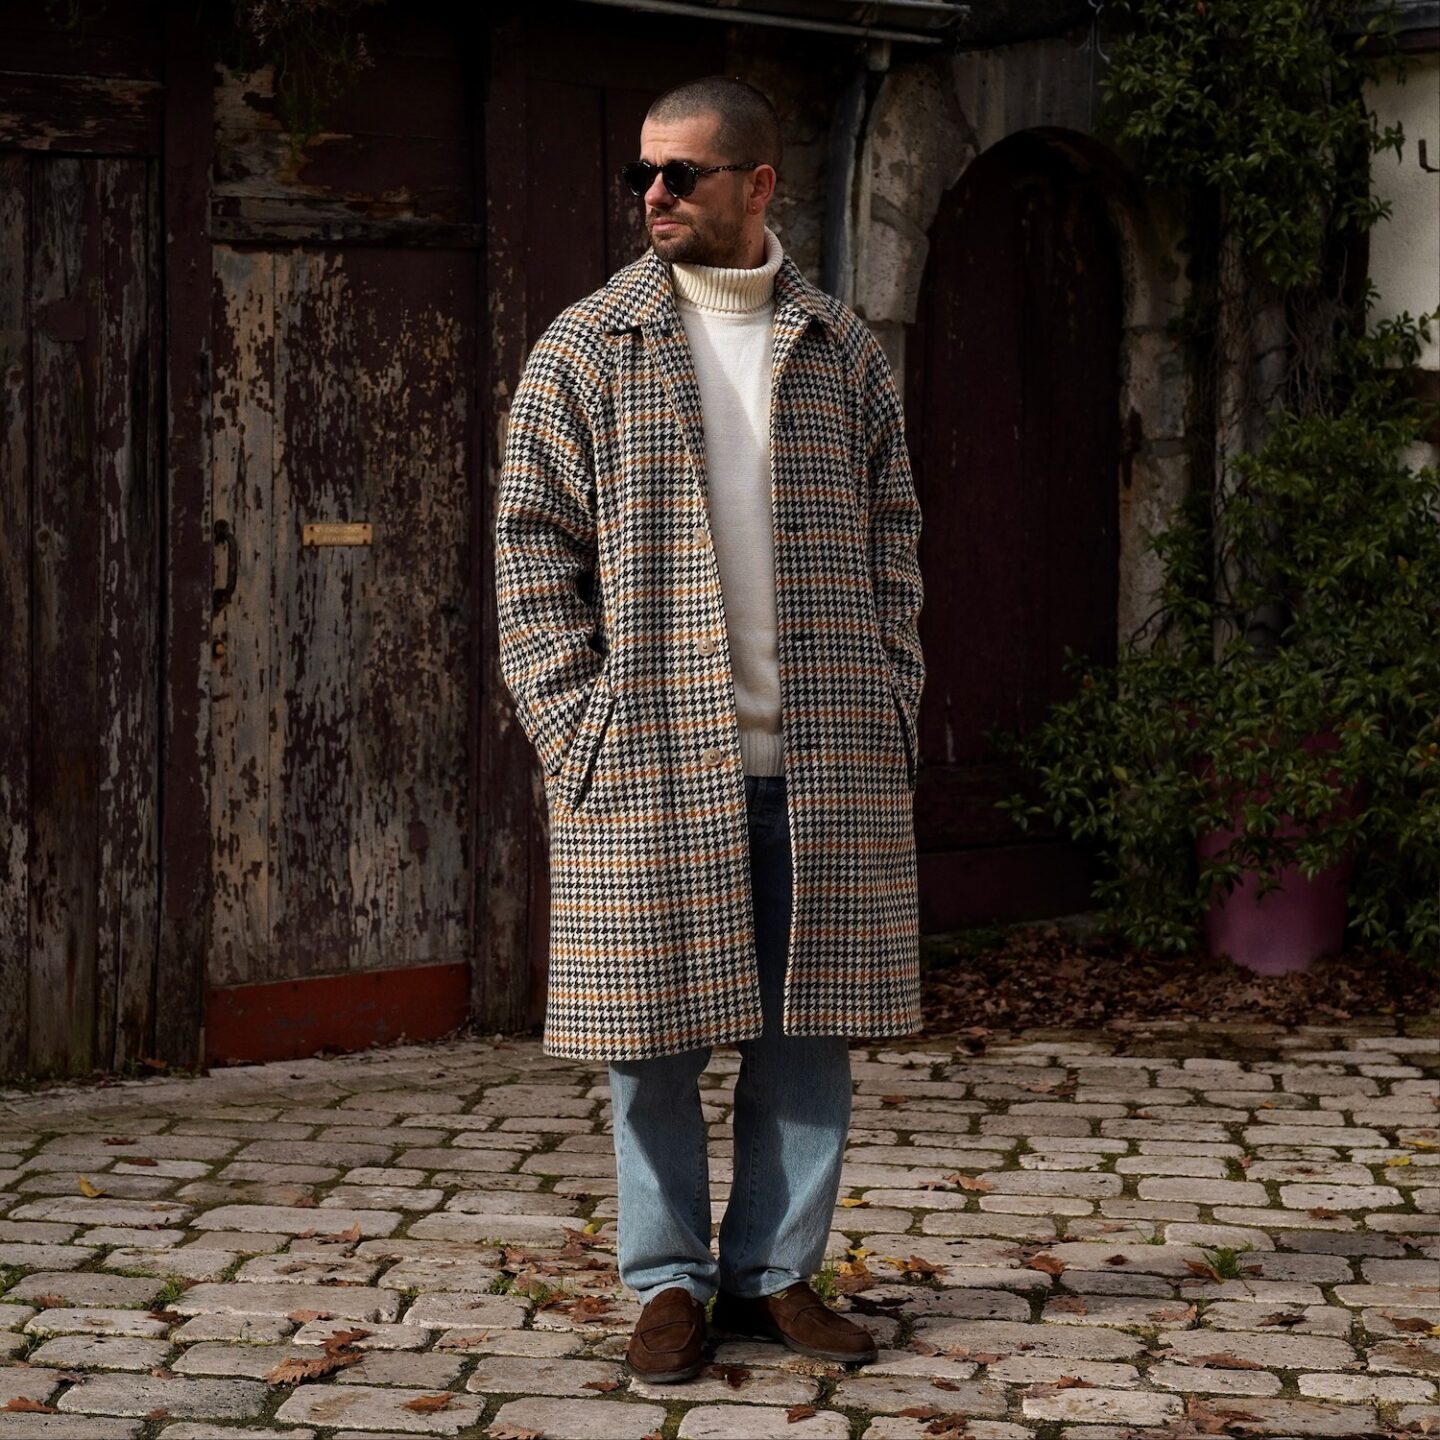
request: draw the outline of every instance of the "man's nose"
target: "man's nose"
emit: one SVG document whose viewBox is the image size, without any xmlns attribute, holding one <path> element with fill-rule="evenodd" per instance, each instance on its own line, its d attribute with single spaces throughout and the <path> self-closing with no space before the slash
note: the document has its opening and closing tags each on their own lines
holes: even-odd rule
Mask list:
<svg viewBox="0 0 1440 1440">
<path fill-rule="evenodd" d="M 674 198 L 665 186 L 662 175 L 657 173 L 644 198 L 646 205 L 653 209 L 668 209 L 674 204 Z"/>
</svg>

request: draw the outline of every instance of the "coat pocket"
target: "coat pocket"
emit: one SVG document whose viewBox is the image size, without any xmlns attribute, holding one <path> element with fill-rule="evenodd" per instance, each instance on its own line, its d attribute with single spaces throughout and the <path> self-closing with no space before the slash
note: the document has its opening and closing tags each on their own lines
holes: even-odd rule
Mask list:
<svg viewBox="0 0 1440 1440">
<path fill-rule="evenodd" d="M 606 733 L 615 704 L 615 695 L 603 673 L 597 680 L 576 735 L 568 748 L 558 777 L 557 794 L 571 810 L 579 809 L 589 791 L 598 754 Z"/>
<path fill-rule="evenodd" d="M 898 722 L 901 741 L 904 752 L 908 788 L 913 792 L 916 788 L 918 779 L 918 748 L 917 739 L 893 681 L 887 677 L 887 683 Z"/>
</svg>

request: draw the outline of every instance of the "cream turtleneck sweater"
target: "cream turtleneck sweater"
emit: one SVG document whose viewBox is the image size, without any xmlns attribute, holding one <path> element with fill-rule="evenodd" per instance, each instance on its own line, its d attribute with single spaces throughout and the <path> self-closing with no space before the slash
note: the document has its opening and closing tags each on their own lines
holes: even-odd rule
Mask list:
<svg viewBox="0 0 1440 1440">
<path fill-rule="evenodd" d="M 777 237 L 765 229 L 765 261 L 756 268 L 723 268 L 674 263 L 671 267 L 677 309 L 686 332 L 699 383 L 705 444 L 710 527 L 718 564 L 745 774 L 776 775 L 784 771 L 774 575 L 774 546 L 769 445 L 774 281 L 784 255 Z"/>
</svg>

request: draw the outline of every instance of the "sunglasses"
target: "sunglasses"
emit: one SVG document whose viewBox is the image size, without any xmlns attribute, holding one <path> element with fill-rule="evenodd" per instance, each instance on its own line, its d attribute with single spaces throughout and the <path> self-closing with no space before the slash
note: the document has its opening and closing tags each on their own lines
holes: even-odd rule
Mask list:
<svg viewBox="0 0 1440 1440">
<path fill-rule="evenodd" d="M 671 160 L 660 166 L 644 161 L 634 161 L 621 166 L 619 173 L 631 193 L 637 197 L 642 197 L 649 191 L 657 175 L 662 177 L 666 189 L 673 198 L 686 198 L 693 192 L 701 177 L 720 172 L 754 170 L 761 162 L 720 165 L 702 168 L 684 160 Z"/>
</svg>

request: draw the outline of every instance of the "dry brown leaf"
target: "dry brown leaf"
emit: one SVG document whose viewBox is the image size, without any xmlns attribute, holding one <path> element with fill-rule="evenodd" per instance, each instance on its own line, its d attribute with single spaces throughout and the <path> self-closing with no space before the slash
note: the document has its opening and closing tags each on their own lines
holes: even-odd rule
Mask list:
<svg viewBox="0 0 1440 1440">
<path fill-rule="evenodd" d="M 834 1282 L 836 1290 L 841 1294 L 853 1295 L 871 1287 L 876 1283 L 875 1278 L 862 1259 L 843 1261 L 838 1263 L 835 1268 Z"/>
<path fill-rule="evenodd" d="M 1050 1301 L 1047 1308 L 1052 1311 L 1070 1314 L 1085 1315 L 1089 1313 L 1087 1302 L 1080 1295 L 1059 1295 Z"/>
<path fill-rule="evenodd" d="M 352 1244 L 358 1242 L 362 1237 L 361 1224 L 357 1221 L 342 1232 L 318 1235 L 314 1237 L 318 1243 L 330 1244 L 335 1243 Z"/>
<path fill-rule="evenodd" d="M 568 1306 L 568 1314 L 574 1319 L 587 1323 L 599 1320 L 605 1317 L 612 1308 L 612 1302 L 608 1299 L 597 1296 L 581 1296 Z"/>
<path fill-rule="evenodd" d="M 108 1146 L 123 1146 L 137 1144 L 135 1137 L 123 1136 L 112 1136 L 103 1138 L 102 1143 Z"/>
<path fill-rule="evenodd" d="M 1324 1206 L 1316 1206 L 1309 1209 L 1307 1213 L 1309 1217 L 1318 1220 L 1330 1220 L 1338 1218 L 1339 1212 Z"/>
<path fill-rule="evenodd" d="M 61 1308 L 66 1307 L 66 1300 L 63 1296 L 48 1292 L 47 1293 L 34 1297 L 34 1303 L 44 1309 Z"/>
<path fill-rule="evenodd" d="M 1191 1357 L 1184 1362 L 1196 1367 L 1235 1370 L 1258 1371 L 1267 1369 L 1265 1365 L 1245 1358 L 1229 1351 Z"/>
<path fill-rule="evenodd" d="M 426 1414 L 438 1412 L 448 1407 L 454 1398 L 454 1392 L 447 1391 L 437 1394 L 418 1396 L 404 1403 L 402 1407 L 415 1413 Z"/>
<path fill-rule="evenodd" d="M 1204 1279 L 1216 1284 L 1224 1284 L 1224 1279 L 1214 1266 L 1206 1262 L 1187 1259 L 1184 1264 L 1194 1278 Z"/>
<path fill-rule="evenodd" d="M 912 1255 L 907 1258 L 888 1257 L 886 1262 L 906 1276 L 918 1276 L 926 1278 L 944 1273 L 946 1267 L 931 1262 L 917 1255 Z"/>
<path fill-rule="evenodd" d="M 931 1382 L 933 1388 L 944 1391 L 953 1392 L 960 1390 L 960 1385 L 946 1378 L 933 1378 Z"/>
<path fill-rule="evenodd" d="M 148 1411 L 145 1418 L 149 1420 L 161 1420 L 170 1418 L 170 1413 L 166 1407 L 157 1407 Z"/>
<path fill-rule="evenodd" d="M 1154 1310 L 1147 1313 L 1147 1318 L 1158 1323 L 1167 1322 L 1187 1322 L 1194 1319 L 1197 1314 L 1197 1307 L 1193 1305 L 1180 1306 L 1172 1305 Z"/>
<path fill-rule="evenodd" d="M 751 1370 L 744 1366 L 713 1363 L 705 1366 L 702 1372 L 705 1377 L 721 1379 L 732 1388 L 740 1388 L 751 1376 Z"/>
<path fill-rule="evenodd" d="M 902 1095 L 888 1095 L 880 1097 L 882 1105 L 891 1107 L 902 1106 L 907 1103 L 909 1097 Z"/>
<path fill-rule="evenodd" d="M 1277 1311 L 1260 1318 L 1257 1323 L 1260 1327 L 1288 1327 L 1302 1323 L 1306 1318 L 1304 1312 L 1291 1312 Z"/>
<path fill-rule="evenodd" d="M 148 1313 L 149 1317 L 167 1324 L 174 1324 L 186 1319 L 181 1313 L 168 1309 L 151 1309 Z"/>
<path fill-rule="evenodd" d="M 152 1377 L 169 1380 L 175 1377 L 174 1372 L 162 1365 L 158 1365 L 150 1369 L 149 1373 Z"/>
<path fill-rule="evenodd" d="M 895 1413 L 902 1417 L 920 1419 L 933 1419 L 946 1413 L 939 1406 L 913 1406 L 902 1409 Z"/>
<path fill-rule="evenodd" d="M 1105 1263 L 1111 1266 L 1119 1266 L 1128 1264 L 1128 1257 L 1121 1253 L 1116 1253 L 1106 1258 Z"/>
<path fill-rule="evenodd" d="M 308 1309 L 298 1309 L 287 1314 L 287 1318 L 299 1324 L 306 1324 L 318 1320 L 333 1318 L 332 1312 Z"/>
<path fill-rule="evenodd" d="M 786 1413 L 788 1423 L 794 1424 L 802 1420 L 807 1419 L 817 1414 L 816 1406 L 805 1404 L 797 1404 L 791 1406 Z"/>
<path fill-rule="evenodd" d="M 1420 1317 L 1396 1316 L 1383 1309 L 1380 1313 L 1388 1319 L 1397 1331 L 1419 1334 L 1430 1334 L 1433 1328 L 1432 1323 Z"/>
<path fill-rule="evenodd" d="M 136 1166 L 147 1167 L 157 1167 L 159 1162 L 155 1158 L 144 1156 L 135 1156 L 133 1157 L 124 1157 L 123 1163 Z"/>
<path fill-rule="evenodd" d="M 26 1397 L 11 1397 L 1 1409 L 13 1412 L 54 1414 L 60 1413 L 58 1408 Z"/>
<path fill-rule="evenodd" d="M 266 1373 L 265 1379 L 272 1384 L 294 1385 L 309 1380 L 320 1379 L 359 1362 L 363 1357 L 363 1352 L 356 1350 L 331 1349 L 327 1347 L 314 1357 L 291 1357 L 281 1361 Z"/>
<path fill-rule="evenodd" d="M 980 1193 L 988 1193 L 994 1190 L 994 1184 L 982 1177 L 973 1177 L 957 1174 L 945 1177 L 964 1191 Z"/>
<path fill-rule="evenodd" d="M 1216 1409 L 1197 1397 L 1191 1396 L 1187 1403 L 1186 1418 L 1200 1434 L 1221 1434 L 1231 1425 L 1256 1421 L 1257 1417 L 1248 1412 L 1231 1409 Z"/>
<path fill-rule="evenodd" d="M 487 1429 L 486 1434 L 493 1440 L 545 1440 L 545 1436 L 543 1431 L 522 1428 L 494 1423 Z"/>
<path fill-rule="evenodd" d="M 1064 1262 L 1056 1257 L 1047 1253 L 1043 1253 L 1032 1258 L 1028 1261 L 1028 1268 L 1032 1268 L 1052 1276 L 1058 1276 L 1063 1273 L 1066 1267 Z"/>
<path fill-rule="evenodd" d="M 602 1393 L 609 1393 L 621 1387 L 621 1381 L 608 1379 L 583 1382 L 581 1388 L 587 1388 Z"/>
</svg>

